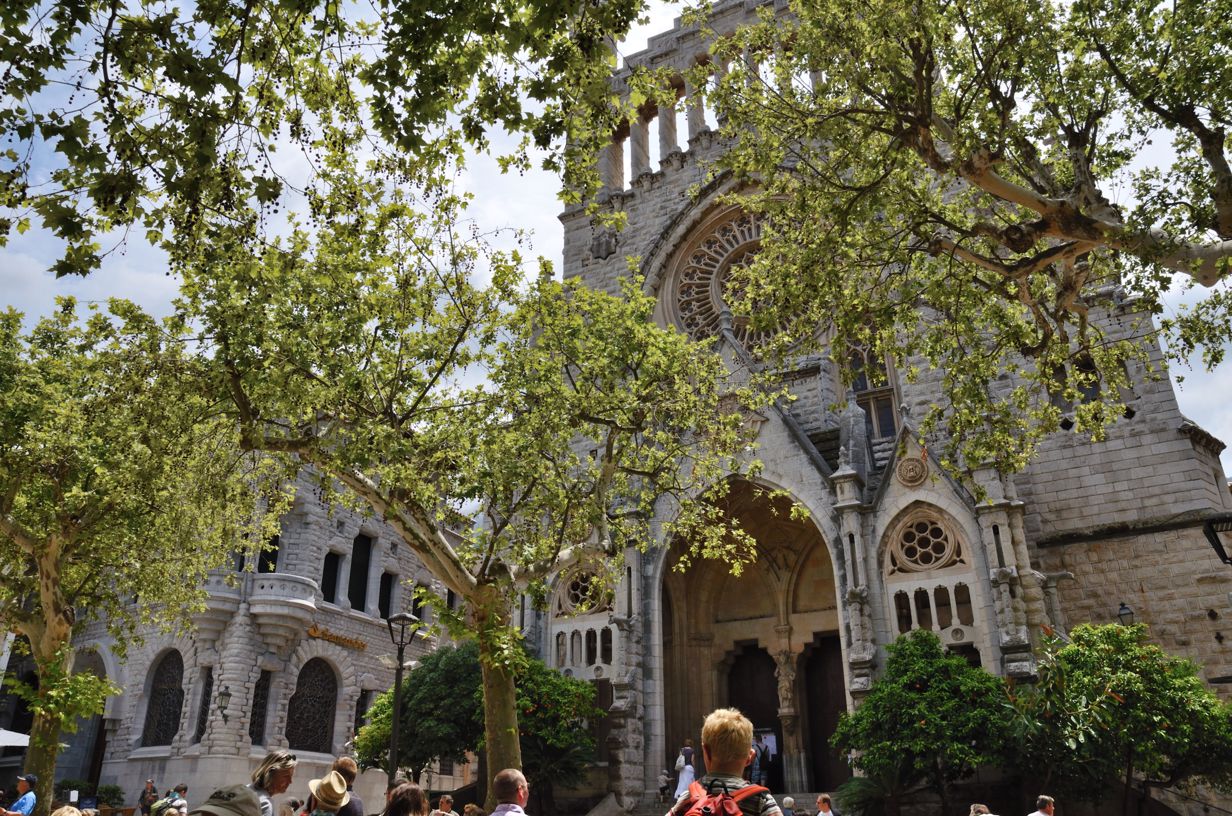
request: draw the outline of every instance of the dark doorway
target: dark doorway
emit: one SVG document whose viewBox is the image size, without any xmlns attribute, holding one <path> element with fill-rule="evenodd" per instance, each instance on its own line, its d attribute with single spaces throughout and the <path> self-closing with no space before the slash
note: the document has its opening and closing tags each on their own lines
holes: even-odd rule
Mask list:
<svg viewBox="0 0 1232 816">
<path fill-rule="evenodd" d="M 775 674 L 776 665 L 767 650 L 754 644 L 742 646 L 732 660 L 728 674 L 728 699 L 731 706 L 738 709 L 752 721 L 755 731 L 773 730 L 778 750 L 768 767 L 768 785 L 771 790 L 783 791 L 782 735 L 778 714 L 778 698 Z"/>
<path fill-rule="evenodd" d="M 813 644 L 806 650 L 803 662 L 803 673 L 807 712 L 807 748 L 813 775 L 813 791 L 832 792 L 852 775 L 846 760 L 839 757 L 829 742 L 840 716 L 846 709 L 844 673 L 840 641 L 838 635 L 815 635 Z"/>
</svg>

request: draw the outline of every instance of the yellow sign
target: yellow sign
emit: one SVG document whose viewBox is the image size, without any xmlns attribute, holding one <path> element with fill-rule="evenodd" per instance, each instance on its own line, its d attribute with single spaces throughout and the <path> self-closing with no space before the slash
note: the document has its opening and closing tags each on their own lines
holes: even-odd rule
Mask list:
<svg viewBox="0 0 1232 816">
<path fill-rule="evenodd" d="M 367 649 L 367 643 L 362 640 L 347 637 L 319 626 L 314 625 L 308 629 L 307 634 L 311 637 L 322 639 L 346 647 L 362 651 Z"/>
</svg>

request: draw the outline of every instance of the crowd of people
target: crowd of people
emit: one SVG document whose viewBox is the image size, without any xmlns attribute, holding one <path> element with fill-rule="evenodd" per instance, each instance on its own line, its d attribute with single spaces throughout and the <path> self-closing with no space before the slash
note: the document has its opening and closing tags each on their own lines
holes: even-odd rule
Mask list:
<svg viewBox="0 0 1232 816">
<path fill-rule="evenodd" d="M 736 812 L 717 800 L 726 797 L 737 804 L 742 816 L 811 816 L 805 811 L 797 808 L 793 797 L 785 796 L 780 804 L 767 787 L 767 771 L 770 755 L 761 735 L 755 734 L 751 721 L 736 709 L 725 708 L 714 711 L 704 719 L 701 736 L 701 757 L 707 772 L 698 779 L 695 774 L 696 754 L 691 740 L 686 739 L 675 761 L 676 781 L 671 806 L 664 816 L 699 816 L 710 814 Z M 816 816 L 839 816 L 829 795 L 822 792 L 815 800 Z M 1040 794 L 1036 802 L 1037 810 L 1027 816 L 1055 816 L 1055 803 L 1052 797 Z M 665 769 L 658 778 L 660 798 L 666 798 L 672 789 L 673 775 Z M 995 816 L 985 804 L 971 804 L 969 816 Z"/>
<path fill-rule="evenodd" d="M 673 803 L 664 816 L 704 816 L 717 813 L 736 814 L 733 803 L 742 816 L 810 816 L 788 796 L 780 803 L 766 786 L 769 752 L 747 717 L 734 708 L 717 709 L 705 718 L 701 733 L 700 757 L 707 772 L 698 778 L 695 773 L 696 753 L 691 740 L 686 740 L 677 757 Z M 142 816 L 275 816 L 273 799 L 291 790 L 298 758 L 284 749 L 268 753 L 253 773 L 249 784 L 228 785 L 212 792 L 203 803 L 190 810 L 187 803 L 188 785 L 181 783 L 160 796 L 154 780 L 149 778 L 136 803 Z M 277 816 L 365 816 L 368 809 L 352 788 L 360 769 L 351 757 L 338 757 L 328 774 L 307 783 L 306 799 L 290 798 L 279 807 Z M 381 816 L 457 816 L 452 795 L 442 794 L 433 810 L 427 793 L 417 783 L 399 778 L 388 784 Z M 492 779 L 492 793 L 498 804 L 490 816 L 524 816 L 530 790 L 525 776 L 516 769 L 504 769 Z M 31 816 L 35 808 L 37 778 L 32 773 L 17 778 L 18 797 L 8 809 L 0 808 L 0 816 Z M 1050 796 L 1040 795 L 1033 816 L 1055 816 L 1055 802 Z M 816 816 L 838 816 L 827 793 L 816 797 Z M 97 812 L 66 805 L 54 809 L 51 816 L 97 816 Z M 660 798 L 668 798 L 674 776 L 666 770 L 658 777 Z M 969 816 L 994 816 L 985 804 L 971 804 Z M 489 816 L 475 804 L 466 804 L 462 816 Z"/>
</svg>

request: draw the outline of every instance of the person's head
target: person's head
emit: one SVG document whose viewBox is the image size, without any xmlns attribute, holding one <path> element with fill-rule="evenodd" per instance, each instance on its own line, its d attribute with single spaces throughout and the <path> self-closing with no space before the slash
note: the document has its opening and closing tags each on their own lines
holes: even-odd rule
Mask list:
<svg viewBox="0 0 1232 816">
<path fill-rule="evenodd" d="M 358 774 L 358 766 L 355 760 L 350 757 L 344 756 L 336 759 L 333 764 L 332 770 L 338 772 L 344 779 L 349 787 L 353 785 Z"/>
<path fill-rule="evenodd" d="M 1037 810 L 1050 816 L 1054 813 L 1055 807 L 1055 802 L 1053 797 L 1041 794 L 1037 798 Z"/>
<path fill-rule="evenodd" d="M 787 796 L 782 801 L 782 807 L 789 809 L 794 809 L 795 801 L 793 797 Z"/>
<path fill-rule="evenodd" d="M 309 782 L 309 789 L 316 802 L 315 810 L 335 813 L 350 801 L 350 795 L 347 789 L 347 782 L 339 772 L 332 770 L 321 779 L 314 779 Z"/>
<path fill-rule="evenodd" d="M 75 807 L 70 805 L 66 805 L 58 808 L 52 812 L 51 816 L 82 816 L 82 811 Z"/>
<path fill-rule="evenodd" d="M 447 794 L 442 794 L 438 800 L 438 809 L 447 812 L 452 810 L 453 804 L 453 799 L 451 795 Z"/>
<path fill-rule="evenodd" d="M 816 800 L 816 806 L 819 813 L 829 813 L 831 810 L 831 797 L 827 794 L 820 794 Z"/>
<path fill-rule="evenodd" d="M 991 812 L 987 805 L 977 803 L 973 803 L 970 807 L 969 816 L 980 816 L 983 814 L 990 814 Z"/>
<path fill-rule="evenodd" d="M 26 774 L 17 778 L 17 789 L 19 794 L 23 795 L 37 786 L 37 776 L 34 774 Z"/>
<path fill-rule="evenodd" d="M 252 775 L 252 780 L 255 786 L 271 795 L 281 794 L 287 790 L 292 782 L 297 761 L 296 756 L 287 751 L 279 749 L 268 753 Z"/>
<path fill-rule="evenodd" d="M 201 804 L 188 813 L 193 814 L 205 814 L 205 816 L 261 816 L 260 800 L 255 792 L 245 785 L 238 784 L 217 789 Z"/>
<path fill-rule="evenodd" d="M 753 731 L 751 722 L 738 710 L 731 708 L 713 710 L 706 718 L 703 724 L 701 738 L 703 755 L 708 772 L 740 777 L 744 767 L 750 763 L 754 755 L 752 745 Z"/>
<path fill-rule="evenodd" d="M 684 747 L 693 747 L 693 742 L 691 738 L 686 738 L 683 743 Z"/>
<path fill-rule="evenodd" d="M 145 785 L 147 790 L 152 790 L 156 788 L 155 780 L 151 779 L 147 779 Z"/>
<path fill-rule="evenodd" d="M 524 775 L 517 769 L 510 768 L 499 771 L 494 778 L 492 784 L 493 794 L 499 804 L 516 804 L 524 807 L 528 800 L 529 787 Z"/>
<path fill-rule="evenodd" d="M 464 806 L 463 816 L 486 816 L 485 812 L 475 803 L 469 803 Z"/>
<path fill-rule="evenodd" d="M 384 816 L 426 816 L 430 810 L 428 796 L 417 783 L 404 781 L 389 793 L 389 801 Z"/>
<path fill-rule="evenodd" d="M 174 787 L 173 792 L 181 797 L 186 797 L 189 787 L 186 783 L 180 783 Z"/>
</svg>

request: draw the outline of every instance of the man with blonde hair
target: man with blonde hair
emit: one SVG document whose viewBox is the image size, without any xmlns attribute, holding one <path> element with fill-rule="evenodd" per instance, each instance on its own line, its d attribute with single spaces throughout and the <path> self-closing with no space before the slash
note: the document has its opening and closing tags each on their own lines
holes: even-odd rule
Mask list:
<svg viewBox="0 0 1232 816">
<path fill-rule="evenodd" d="M 743 778 L 744 769 L 752 762 L 754 756 L 752 723 L 739 710 L 728 708 L 714 710 L 704 721 L 701 734 L 701 750 L 706 773 L 696 781 L 707 796 L 723 794 L 731 795 L 751 784 Z M 743 816 L 782 816 L 782 811 L 773 796 L 763 788 L 760 792 L 747 796 L 737 801 Z M 694 804 L 694 794 L 688 791 L 668 812 L 668 816 L 684 816 Z"/>
</svg>

